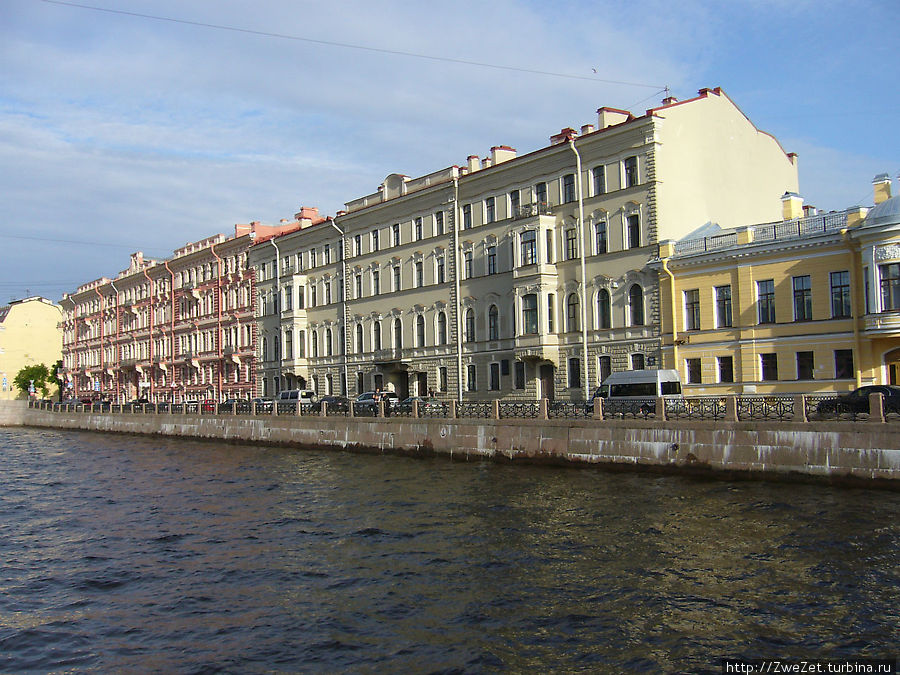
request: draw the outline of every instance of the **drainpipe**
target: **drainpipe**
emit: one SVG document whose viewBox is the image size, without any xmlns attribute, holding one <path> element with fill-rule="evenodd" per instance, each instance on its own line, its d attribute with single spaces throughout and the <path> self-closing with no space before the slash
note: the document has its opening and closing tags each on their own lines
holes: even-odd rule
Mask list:
<svg viewBox="0 0 900 675">
<path fill-rule="evenodd" d="M 170 341 L 169 339 L 171 372 L 169 377 L 172 396 L 171 403 L 175 404 L 175 354 L 174 356 L 175 348 L 174 342 L 175 330 L 175 277 L 174 273 L 169 266 L 169 261 L 165 259 L 164 265 L 170 276 L 171 283 L 170 292 L 171 305 L 170 324 Z"/>
<path fill-rule="evenodd" d="M 586 246 L 584 226 L 584 216 L 582 182 L 582 168 L 580 155 L 575 145 L 574 139 L 569 139 L 569 145 L 576 157 L 576 186 L 578 197 L 578 206 L 579 210 L 578 227 L 580 231 L 580 248 L 581 288 L 581 316 L 582 338 L 582 353 L 584 368 L 583 392 L 585 401 L 590 400 L 587 324 L 587 305 L 586 288 L 587 284 L 586 271 Z"/>
<path fill-rule="evenodd" d="M 217 261 L 217 295 L 216 299 L 217 311 L 217 332 L 216 336 L 217 352 L 217 385 L 216 400 L 222 402 L 222 378 L 224 367 L 223 360 L 222 337 L 221 327 L 222 319 L 222 282 L 223 262 L 221 257 L 216 253 L 215 248 L 216 244 L 212 244 L 210 249 Z"/>
<path fill-rule="evenodd" d="M 94 289 L 100 301 L 100 369 L 101 395 L 103 391 L 102 383 L 105 375 L 105 365 L 103 349 L 104 329 L 104 311 L 103 302 L 104 296 L 96 286 Z"/>
<path fill-rule="evenodd" d="M 458 176 L 453 176 L 454 191 L 453 200 L 453 244 L 455 273 L 454 278 L 454 285 L 456 301 L 456 342 L 457 352 L 456 356 L 457 374 L 457 401 L 462 401 L 462 345 L 461 324 L 462 318 L 461 313 L 462 309 L 460 283 L 459 232 L 459 204 L 459 191 Z"/>
<path fill-rule="evenodd" d="M 154 352 L 153 347 L 154 308 L 153 305 L 153 281 L 145 267 L 143 273 L 148 282 L 150 287 L 149 296 L 150 300 L 149 311 L 150 319 L 149 330 L 148 351 L 150 366 L 150 370 L 152 373 Z M 154 394 L 154 379 L 151 375 L 149 379 L 150 385 L 150 400 L 155 403 Z"/>
<path fill-rule="evenodd" d="M 278 341 L 276 352 L 279 358 L 276 361 L 277 388 L 280 392 L 281 386 L 281 363 L 280 359 L 281 353 L 281 340 L 280 299 L 281 290 L 280 281 L 280 252 L 273 236 L 269 241 L 275 249 L 276 254 L 275 263 L 275 272 L 276 276 L 275 293 L 273 309 L 274 309 L 277 321 L 277 331 L 276 338 Z M 273 391 L 273 396 L 277 393 Z"/>
<path fill-rule="evenodd" d="M 672 321 L 673 357 L 675 369 L 680 371 L 678 357 L 678 348 L 676 308 L 676 291 L 674 274 L 668 269 L 668 258 L 663 258 L 661 262 L 662 268 L 670 278 L 670 305 L 671 303 L 670 313 Z"/>
<path fill-rule="evenodd" d="M 121 375 L 120 353 L 119 349 L 121 338 L 120 311 L 119 310 L 119 291 L 111 280 L 110 285 L 115 294 L 116 330 L 116 338 L 114 351 L 114 355 L 116 374 L 115 394 L 117 399 L 120 403 L 124 403 L 124 400 L 119 398 L 121 390 L 121 383 L 120 379 Z"/>
<path fill-rule="evenodd" d="M 346 272 L 347 268 L 346 261 L 347 243 L 344 230 L 340 229 L 335 222 L 334 218 L 329 216 L 326 221 L 341 235 L 341 246 L 339 252 L 341 254 L 342 294 L 341 300 L 342 304 L 342 326 L 344 334 L 344 338 L 342 346 L 342 367 L 346 389 L 346 394 L 349 395 L 349 385 L 346 344 L 348 339 L 347 331 L 349 328 L 347 321 L 348 315 L 347 297 L 348 293 L 348 280 Z"/>
<path fill-rule="evenodd" d="M 855 358 L 854 363 L 856 385 L 857 389 L 862 386 L 861 370 L 860 366 L 862 358 L 859 324 L 860 307 L 854 292 L 851 296 L 851 317 L 853 324 Z M 860 263 L 860 252 L 851 239 L 848 229 L 842 229 L 841 234 L 847 244 L 851 257 L 850 274 L 851 272 L 850 288 L 855 290 L 860 288 L 858 281 L 861 275 L 857 269 Z M 862 291 L 865 297 L 865 284 L 862 284 Z M 861 310 L 864 312 L 866 297 Z"/>
</svg>

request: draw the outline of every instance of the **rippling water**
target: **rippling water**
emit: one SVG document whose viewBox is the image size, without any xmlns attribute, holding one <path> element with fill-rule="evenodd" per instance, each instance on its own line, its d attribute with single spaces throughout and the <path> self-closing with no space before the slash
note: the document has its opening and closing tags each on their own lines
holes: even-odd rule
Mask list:
<svg viewBox="0 0 900 675">
<path fill-rule="evenodd" d="M 319 672 L 323 673 L 634 672 L 719 672 L 720 657 L 768 657 L 889 656 L 900 642 L 900 493 L 822 487 L 696 481 L 672 477 L 345 454 L 45 430 L 0 429 L 3 468 L 0 500 L 0 672 Z"/>
</svg>

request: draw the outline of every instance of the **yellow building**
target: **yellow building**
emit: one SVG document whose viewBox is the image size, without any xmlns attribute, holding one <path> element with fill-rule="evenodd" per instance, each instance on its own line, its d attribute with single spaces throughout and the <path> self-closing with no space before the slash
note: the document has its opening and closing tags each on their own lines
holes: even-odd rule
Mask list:
<svg viewBox="0 0 900 675">
<path fill-rule="evenodd" d="M 802 198 L 791 192 L 782 197 L 783 221 L 724 230 L 707 227 L 679 241 L 663 241 L 660 245 L 660 296 L 662 307 L 662 356 L 665 367 L 679 369 L 688 394 L 760 394 L 846 391 L 865 384 L 898 382 L 900 355 L 900 197 L 891 198 L 891 180 L 884 174 L 875 178 L 875 207 L 869 211 L 857 206 L 842 212 L 819 213 L 802 207 Z"/>
<path fill-rule="evenodd" d="M 12 385 L 14 378 L 23 367 L 42 364 L 52 371 L 54 364 L 61 358 L 62 348 L 62 335 L 58 326 L 62 318 L 61 308 L 47 299 L 40 297 L 32 297 L 21 300 L 13 301 L 8 305 L 0 308 L 0 377 L 2 381 L 0 388 L 0 398 L 6 400 L 26 397 Z"/>
</svg>

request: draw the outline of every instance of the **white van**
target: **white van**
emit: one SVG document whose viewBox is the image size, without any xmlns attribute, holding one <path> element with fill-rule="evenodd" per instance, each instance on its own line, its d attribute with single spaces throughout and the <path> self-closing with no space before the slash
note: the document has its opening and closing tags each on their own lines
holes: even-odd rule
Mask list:
<svg viewBox="0 0 900 675">
<path fill-rule="evenodd" d="M 678 370 L 632 370 L 611 373 L 595 391 L 592 398 L 615 399 L 643 399 L 661 397 L 675 397 L 680 398 L 682 394 L 682 386 Z"/>
<path fill-rule="evenodd" d="M 303 403 L 315 403 L 317 398 L 315 391 L 293 389 L 295 390 L 286 390 L 279 392 L 274 401 L 291 401 Z"/>
</svg>

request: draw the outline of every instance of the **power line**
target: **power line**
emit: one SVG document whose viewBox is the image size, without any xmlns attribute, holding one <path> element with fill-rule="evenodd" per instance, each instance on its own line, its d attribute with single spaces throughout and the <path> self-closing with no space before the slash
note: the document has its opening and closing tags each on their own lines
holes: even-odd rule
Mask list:
<svg viewBox="0 0 900 675">
<path fill-rule="evenodd" d="M 619 85 L 659 89 L 666 88 L 661 85 L 614 80 L 518 67 L 447 57 L 346 43 L 243 28 L 167 17 L 94 6 L 60 0 L 40 0 L 46 3 L 108 13 L 206 28 L 236 32 L 253 35 L 351 49 L 443 62 L 547 76 Z"/>
<path fill-rule="evenodd" d="M 59 243 L 90 246 L 95 246 L 124 249 L 129 250 L 133 252 L 138 251 L 144 252 L 153 251 L 164 251 L 160 248 L 147 249 L 143 247 L 130 244 L 118 244 L 106 242 L 100 242 L 39 237 L 34 236 L 6 234 L 0 234 L 0 238 L 6 238 L 37 241 L 52 243 Z"/>
</svg>

